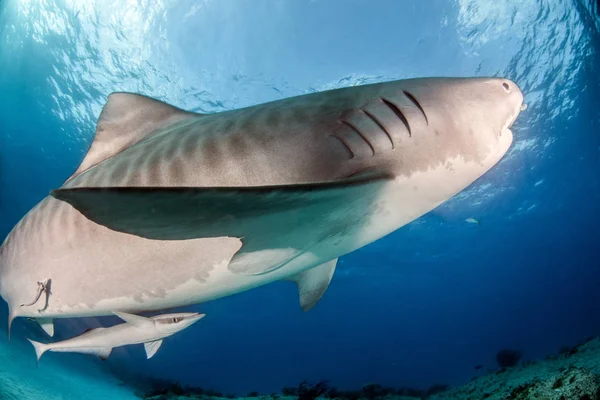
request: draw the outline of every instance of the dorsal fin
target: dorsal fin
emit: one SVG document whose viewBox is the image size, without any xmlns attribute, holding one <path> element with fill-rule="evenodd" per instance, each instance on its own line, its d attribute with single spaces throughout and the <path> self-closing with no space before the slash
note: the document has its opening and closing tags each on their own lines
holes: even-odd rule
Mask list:
<svg viewBox="0 0 600 400">
<path fill-rule="evenodd" d="M 146 317 L 128 313 L 122 312 L 118 312 L 114 311 L 113 314 L 114 314 L 127 323 L 139 328 L 151 328 L 155 326 L 155 321 L 151 319 Z"/>
<path fill-rule="evenodd" d="M 98 120 L 94 139 L 84 159 L 79 167 L 69 180 L 105 160 L 117 154 L 128 147 L 148 137 L 153 133 L 162 128 L 187 118 L 202 115 L 185 111 L 155 99 L 134 93 L 116 92 L 109 95 Z"/>
</svg>

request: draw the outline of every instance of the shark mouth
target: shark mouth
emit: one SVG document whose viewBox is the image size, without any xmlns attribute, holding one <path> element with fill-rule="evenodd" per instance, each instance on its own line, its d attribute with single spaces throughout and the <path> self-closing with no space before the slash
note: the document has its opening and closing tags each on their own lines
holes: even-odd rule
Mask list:
<svg viewBox="0 0 600 400">
<path fill-rule="evenodd" d="M 516 108 L 512 115 L 508 118 L 501 131 L 501 134 L 508 132 L 513 133 L 510 129 L 516 120 L 520 113 L 522 111 L 527 109 L 527 105 L 526 103 L 522 103 L 519 107 Z"/>
</svg>

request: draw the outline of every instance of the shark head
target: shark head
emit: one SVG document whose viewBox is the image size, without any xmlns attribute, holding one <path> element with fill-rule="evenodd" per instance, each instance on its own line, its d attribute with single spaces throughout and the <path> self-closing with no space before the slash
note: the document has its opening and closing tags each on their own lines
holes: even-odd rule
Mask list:
<svg viewBox="0 0 600 400">
<path fill-rule="evenodd" d="M 478 78 L 464 79 L 458 78 L 450 80 L 445 84 L 441 84 L 437 87 L 434 98 L 429 99 L 433 107 L 443 120 L 452 127 L 454 132 L 465 139 L 469 136 L 476 137 L 480 145 L 490 147 L 512 143 L 512 134 L 510 128 L 518 116 L 521 110 L 525 108 L 523 104 L 523 95 L 518 85 L 509 79 L 499 78 Z"/>
<path fill-rule="evenodd" d="M 402 205 L 403 210 L 414 210 L 408 215 L 400 215 L 402 210 L 398 211 L 398 220 L 390 220 L 389 232 L 418 216 L 429 211 L 466 188 L 497 164 L 509 149 L 513 141 L 511 127 L 522 110 L 526 108 L 520 88 L 512 80 L 500 78 L 420 78 L 403 81 L 396 86 L 380 89 L 380 98 L 366 106 L 363 121 L 367 117 L 378 121 L 389 135 L 394 146 L 392 151 L 387 152 L 376 167 L 382 168 L 396 178 L 397 187 L 394 197 L 389 197 L 389 204 Z M 368 126 L 357 118 L 354 127 Z M 395 124 L 390 109 L 397 116 Z"/>
<path fill-rule="evenodd" d="M 402 160 L 402 168 L 422 170 L 440 164 L 445 164 L 453 158 L 461 158 L 464 162 L 484 163 L 488 161 L 494 163 L 506 152 L 512 143 L 513 137 L 510 128 L 522 110 L 526 108 L 520 88 L 512 80 L 501 78 L 436 78 L 424 80 L 418 79 L 407 81 L 406 86 L 402 88 L 403 96 L 398 96 L 401 102 L 410 103 L 403 107 L 413 112 L 405 112 L 407 125 L 412 125 L 411 145 L 414 155 L 409 155 L 407 151 L 398 153 Z"/>
<path fill-rule="evenodd" d="M 175 313 L 171 314 L 167 314 L 156 316 L 151 318 L 155 321 L 155 326 L 158 332 L 165 335 L 170 335 L 183 330 L 194 324 L 205 316 L 205 314 L 193 313 Z"/>
</svg>

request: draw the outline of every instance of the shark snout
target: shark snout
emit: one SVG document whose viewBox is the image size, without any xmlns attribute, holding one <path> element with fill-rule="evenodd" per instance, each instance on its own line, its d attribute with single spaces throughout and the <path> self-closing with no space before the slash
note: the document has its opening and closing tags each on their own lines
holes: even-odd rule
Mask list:
<svg viewBox="0 0 600 400">
<path fill-rule="evenodd" d="M 513 111 L 511 115 L 510 115 L 506 124 L 506 129 L 511 128 L 518 116 L 520 112 L 526 109 L 527 105 L 523 102 L 524 100 L 523 94 L 521 90 L 517 84 L 511 80 L 507 79 L 501 79 L 501 85 L 504 91 L 509 98 L 508 100 L 512 107 Z"/>
<path fill-rule="evenodd" d="M 189 327 L 194 324 L 205 316 L 205 314 L 195 313 L 191 313 L 188 312 L 184 313 L 168 314 L 152 317 L 156 323 L 156 327 L 159 331 L 169 335 L 179 332 Z"/>
<path fill-rule="evenodd" d="M 204 317 L 205 315 L 206 314 L 194 313 L 186 313 L 181 317 L 183 317 L 181 322 L 180 323 L 182 327 L 186 327 L 186 328 L 194 324 Z"/>
<path fill-rule="evenodd" d="M 201 319 L 205 316 L 205 314 L 195 313 L 190 313 L 190 315 L 189 316 L 185 316 L 185 320 L 188 321 L 192 322 L 196 322 Z"/>
<path fill-rule="evenodd" d="M 513 81 L 509 79 L 501 79 L 501 85 L 505 92 L 510 95 L 520 97 L 522 103 L 523 96 L 521 91 L 517 84 Z"/>
<path fill-rule="evenodd" d="M 496 87 L 492 89 L 495 94 L 495 98 L 499 105 L 503 105 L 498 108 L 502 119 L 499 122 L 503 123 L 499 133 L 500 137 L 511 134 L 510 129 L 517 119 L 521 111 L 525 110 L 527 107 L 523 101 L 524 99 L 522 91 L 514 81 L 504 78 L 496 79 L 491 83 Z"/>
</svg>

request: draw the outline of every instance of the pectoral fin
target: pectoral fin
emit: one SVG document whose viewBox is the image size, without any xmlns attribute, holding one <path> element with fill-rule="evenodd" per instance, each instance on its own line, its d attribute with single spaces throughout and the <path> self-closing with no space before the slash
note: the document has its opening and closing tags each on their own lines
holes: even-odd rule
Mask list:
<svg viewBox="0 0 600 400">
<path fill-rule="evenodd" d="M 41 327 L 50 337 L 54 337 L 54 328 L 53 319 L 51 318 L 36 318 L 35 320 L 38 322 Z"/>
<path fill-rule="evenodd" d="M 140 187 L 70 188 L 55 190 L 52 194 L 55 198 L 69 203 L 92 221 L 113 230 L 156 240 L 181 240 L 216 237 L 240 238 L 242 246 L 232 259 L 228 268 L 233 273 L 245 275 L 258 275 L 271 272 L 284 266 L 291 260 L 310 252 L 324 240 L 334 236 L 344 236 L 366 224 L 378 208 L 379 195 L 392 176 L 384 171 L 363 171 L 348 178 L 327 182 L 254 187 Z"/>
<path fill-rule="evenodd" d="M 84 354 L 88 354 L 96 356 L 105 361 L 110 355 L 112 351 L 112 348 L 98 347 L 79 347 L 71 349 L 67 348 L 54 348 L 50 351 L 73 352 Z"/>
<path fill-rule="evenodd" d="M 155 323 L 152 319 L 141 316 L 136 315 L 123 312 L 112 312 L 117 316 L 126 322 L 139 328 L 149 328 L 153 327 Z"/>
<path fill-rule="evenodd" d="M 100 359 L 105 360 L 109 357 L 112 351 L 112 348 L 91 348 L 93 349 L 89 349 L 89 354 L 97 355 Z"/>
<path fill-rule="evenodd" d="M 89 219 L 112 230 L 132 234 L 150 239 L 165 240 L 180 240 L 209 237 L 248 237 L 255 221 L 264 217 L 274 216 L 287 220 L 286 229 L 295 224 L 321 219 L 334 208 L 346 207 L 366 197 L 371 198 L 377 186 L 389 180 L 391 175 L 381 172 L 370 172 L 331 182 L 253 187 L 86 187 L 57 189 L 50 194 L 54 197 L 69 203 Z M 285 233 L 270 230 L 269 236 Z"/>
<path fill-rule="evenodd" d="M 144 343 L 144 347 L 147 355 L 147 359 L 149 359 L 153 357 L 159 349 L 161 346 L 163 341 L 161 340 L 155 340 L 157 341 L 148 342 Z"/>
<path fill-rule="evenodd" d="M 304 311 L 309 311 L 322 297 L 326 291 L 334 274 L 337 262 L 337 258 L 325 263 L 288 278 L 288 280 L 295 281 L 298 287 L 300 304 Z"/>
<path fill-rule="evenodd" d="M 98 349 L 98 352 L 96 353 L 100 359 L 104 361 L 105 360 L 109 357 L 111 352 L 112 352 L 112 349 L 108 348 L 110 349 Z"/>
</svg>

